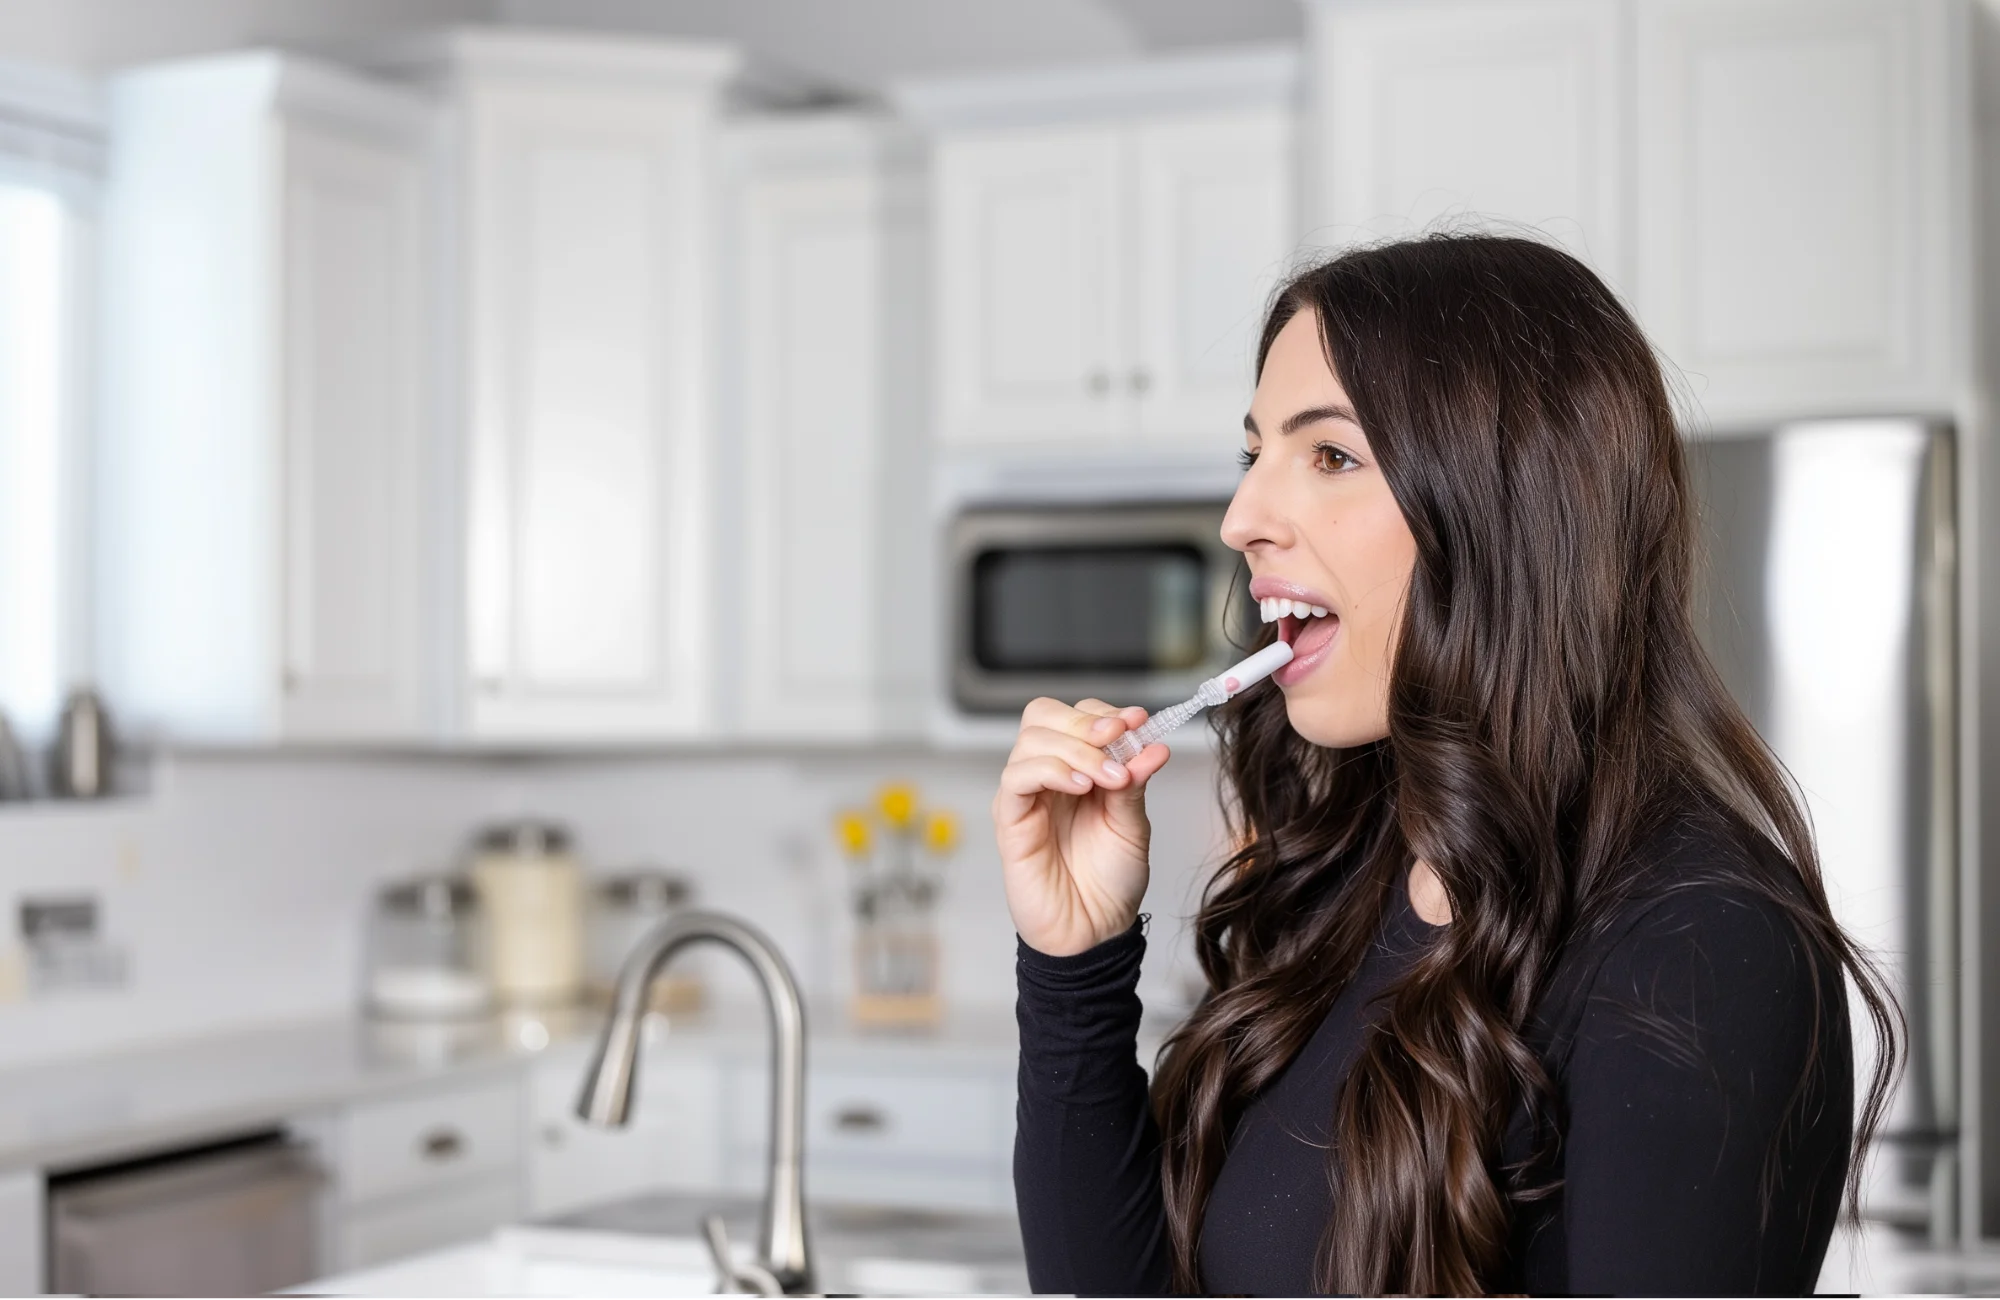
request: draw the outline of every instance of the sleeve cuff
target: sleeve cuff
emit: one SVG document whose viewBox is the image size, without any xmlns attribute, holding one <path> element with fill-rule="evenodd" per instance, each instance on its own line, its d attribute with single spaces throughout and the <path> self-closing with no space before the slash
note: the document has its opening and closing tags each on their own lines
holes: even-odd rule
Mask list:
<svg viewBox="0 0 2000 1300">
<path fill-rule="evenodd" d="M 1126 931 L 1081 953 L 1067 956 L 1051 956 L 1033 948 L 1017 936 L 1017 967 L 1022 982 L 1053 990 L 1136 981 L 1137 970 L 1146 949 L 1146 932 L 1151 918 L 1142 912 Z"/>
</svg>

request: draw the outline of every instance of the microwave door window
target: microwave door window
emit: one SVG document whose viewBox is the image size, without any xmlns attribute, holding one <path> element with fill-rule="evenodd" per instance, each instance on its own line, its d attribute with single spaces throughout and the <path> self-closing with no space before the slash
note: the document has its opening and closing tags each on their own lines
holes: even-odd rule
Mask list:
<svg viewBox="0 0 2000 1300">
<path fill-rule="evenodd" d="M 1030 548 L 988 551 L 976 559 L 973 572 L 972 649 L 978 668 L 989 673 L 1183 672 L 1201 665 L 1206 647 L 1204 590 L 1205 556 L 1191 545 L 1116 547 Z"/>
</svg>

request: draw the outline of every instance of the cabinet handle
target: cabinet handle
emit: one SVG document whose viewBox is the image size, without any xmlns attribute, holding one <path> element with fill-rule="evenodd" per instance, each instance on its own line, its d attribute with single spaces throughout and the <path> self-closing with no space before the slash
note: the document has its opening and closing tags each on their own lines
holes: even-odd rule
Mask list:
<svg viewBox="0 0 2000 1300">
<path fill-rule="evenodd" d="M 834 1115 L 834 1126 L 839 1132 L 857 1134 L 882 1132 L 889 1125 L 886 1116 L 877 1108 L 865 1105 L 855 1105 L 842 1108 Z"/>
<path fill-rule="evenodd" d="M 1149 391 L 1152 385 L 1152 380 L 1149 372 L 1143 369 L 1132 371 L 1129 380 L 1130 388 L 1135 394 L 1143 395 Z"/>
<path fill-rule="evenodd" d="M 487 695 L 499 695 L 502 691 L 502 680 L 496 677 L 485 677 L 478 679 L 477 686 L 481 693 Z"/>
<path fill-rule="evenodd" d="M 466 1143 L 461 1134 L 450 1128 L 435 1129 L 419 1140 L 419 1151 L 423 1159 L 437 1164 L 454 1160 L 464 1153 Z"/>
<path fill-rule="evenodd" d="M 285 694 L 294 694 L 300 689 L 300 675 L 295 669 L 287 668 L 281 673 L 281 687 Z"/>
<path fill-rule="evenodd" d="M 1102 396 L 1108 393 L 1111 386 L 1110 374 L 1103 370 L 1096 370 L 1089 375 L 1086 381 L 1087 390 L 1094 396 Z"/>
</svg>

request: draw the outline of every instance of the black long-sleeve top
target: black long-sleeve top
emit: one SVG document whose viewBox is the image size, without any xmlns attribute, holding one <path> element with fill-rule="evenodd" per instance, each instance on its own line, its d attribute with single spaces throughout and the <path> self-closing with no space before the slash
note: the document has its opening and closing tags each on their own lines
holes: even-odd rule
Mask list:
<svg viewBox="0 0 2000 1300">
<path fill-rule="evenodd" d="M 1561 1190 L 1516 1212 L 1508 1274 L 1493 1289 L 1536 1293 L 1799 1294 L 1812 1291 L 1839 1208 L 1852 1130 L 1852 1062 L 1844 988 L 1837 972 L 1810 972 L 1795 927 L 1775 904 L 1740 886 L 1693 883 L 1718 855 L 1762 851 L 1708 820 L 1679 822 L 1643 850 L 1645 887 L 1605 926 L 1572 942 L 1559 961 L 1529 1035 L 1559 1094 Z M 1053 959 L 1021 944 L 1018 959 L 1020 1063 L 1014 1182 L 1031 1280 L 1035 1290 L 1098 1294 L 1162 1294 L 1170 1278 L 1158 1139 L 1135 1046 L 1141 1011 L 1135 988 L 1145 940 L 1138 927 L 1079 956 Z M 1332 1210 L 1329 1151 L 1336 1096 L 1382 1006 L 1376 998 L 1438 932 L 1415 915 L 1403 888 L 1392 890 L 1376 943 L 1301 1052 L 1236 1121 L 1204 1218 L 1198 1251 L 1205 1289 L 1219 1294 L 1309 1294 L 1318 1290 L 1313 1263 Z M 1502 1147 L 1505 1161 L 1525 1158 L 1530 1135 L 1523 1108 Z"/>
</svg>

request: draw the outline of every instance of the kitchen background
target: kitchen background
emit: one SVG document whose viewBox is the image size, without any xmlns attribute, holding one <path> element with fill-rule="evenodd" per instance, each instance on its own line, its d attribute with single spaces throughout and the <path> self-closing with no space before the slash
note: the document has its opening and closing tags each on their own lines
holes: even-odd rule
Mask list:
<svg viewBox="0 0 2000 1300">
<path fill-rule="evenodd" d="M 1810 454 L 1714 454 L 1718 538 L 1764 582 L 1767 531 L 1837 557 L 1843 533 L 1784 515 L 1801 501 L 1903 521 L 1886 583 L 1907 598 L 1880 645 L 1879 715 L 1784 693 L 1802 631 L 1838 638 L 1839 583 L 1800 604 L 1745 585 L 1722 602 L 1769 620 L 1726 666 L 1805 783 L 1830 844 L 1896 843 L 1848 884 L 1852 916 L 1917 992 L 1922 1083 L 1875 1194 L 1878 1266 L 1826 1282 L 1975 1289 L 2000 1277 L 1980 1241 L 2000 1235 L 1994 1050 L 1990 779 L 2000 727 L 1994 539 L 1992 234 L 2000 230 L 1992 0 L 1032 0 L 755 0 L 13 0 L 0 8 L 0 690 L 22 765 L 0 743 L 0 1290 L 120 1288 L 64 1215 L 135 1160 L 274 1131 L 314 1152 L 310 1274 L 380 1265 L 621 1195 L 756 1191 L 760 1136 L 753 983 L 725 958 L 701 963 L 710 1010 L 648 1051 L 677 1117 L 604 1147 L 568 1125 L 594 1017 L 517 1008 L 485 1037 L 384 1038 L 360 1015 L 385 886 L 466 865 L 479 828 L 538 819 L 567 826 L 587 873 L 670 869 L 707 905 L 752 918 L 790 958 L 815 1019 L 808 1190 L 835 1200 L 1005 1211 L 1013 945 L 984 814 L 1010 726 L 965 704 L 1036 680 L 975 662 L 965 623 L 979 574 L 947 541 L 984 506 L 1039 514 L 1068 538 L 1113 504 L 1226 498 L 1263 295 L 1299 255 L 1438 222 L 1530 226 L 1585 257 L 1627 296 L 1668 359 L 1704 446 L 1834 447 L 1864 419 L 1909 455 L 1907 480 L 1794 476 L 1821 494 L 1775 507 L 1743 485 Z M 839 820 L 900 782 L 958 822 L 932 916 L 940 1022 L 887 1035 L 857 1032 L 855 871 Z M 1155 786 L 1154 941 L 1141 987 L 1156 1036 L 1198 992 L 1184 928 L 1220 837 L 1212 754 L 1190 733 Z M 1012 1273 L 890 1273 L 944 1290 L 1004 1284 Z M 1205 647 L 1221 611 L 1195 599 Z"/>
</svg>

